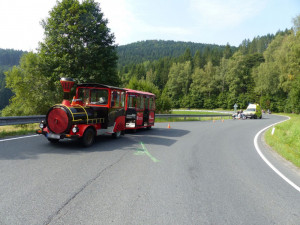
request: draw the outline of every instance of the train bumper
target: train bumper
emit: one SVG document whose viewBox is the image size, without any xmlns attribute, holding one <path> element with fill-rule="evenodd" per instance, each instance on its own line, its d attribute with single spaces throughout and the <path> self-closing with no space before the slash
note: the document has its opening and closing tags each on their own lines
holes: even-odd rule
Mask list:
<svg viewBox="0 0 300 225">
<path fill-rule="evenodd" d="M 58 134 L 50 133 L 41 129 L 37 130 L 36 131 L 37 134 L 41 134 L 45 136 L 47 138 L 53 139 L 57 139 L 57 140 L 66 138 L 73 139 L 77 139 L 81 136 L 77 135 L 65 134 Z"/>
</svg>

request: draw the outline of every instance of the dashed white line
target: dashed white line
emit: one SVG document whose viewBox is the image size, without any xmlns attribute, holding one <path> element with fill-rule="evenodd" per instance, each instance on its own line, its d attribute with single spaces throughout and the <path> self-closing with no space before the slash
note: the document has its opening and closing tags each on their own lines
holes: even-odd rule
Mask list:
<svg viewBox="0 0 300 225">
<path fill-rule="evenodd" d="M 4 139 L 0 140 L 0 142 L 2 142 L 14 140 L 28 138 L 38 136 L 40 135 L 38 134 L 34 135 L 31 135 L 19 137 L 13 138 Z"/>
<path fill-rule="evenodd" d="M 260 156 L 268 166 L 284 180 L 289 184 L 295 189 L 299 192 L 300 192 L 300 187 L 298 186 L 293 182 L 289 179 L 283 174 L 271 163 L 270 162 L 263 154 L 260 149 L 258 145 L 258 139 L 259 135 L 267 129 L 277 124 L 284 122 L 285 121 L 281 121 L 281 122 L 276 123 L 269 126 L 259 131 L 256 135 L 254 139 L 254 145 L 256 149 L 256 150 Z"/>
</svg>

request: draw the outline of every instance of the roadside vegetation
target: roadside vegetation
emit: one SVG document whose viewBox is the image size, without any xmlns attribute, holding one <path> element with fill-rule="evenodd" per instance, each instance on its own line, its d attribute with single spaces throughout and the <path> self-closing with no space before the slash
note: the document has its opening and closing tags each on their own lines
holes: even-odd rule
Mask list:
<svg viewBox="0 0 300 225">
<path fill-rule="evenodd" d="M 214 112 L 208 112 L 204 110 L 203 111 L 181 110 L 183 111 L 177 110 L 176 111 L 172 111 L 168 114 L 173 114 L 196 115 L 221 115 L 218 117 L 209 117 L 211 116 L 203 117 L 190 117 L 192 118 L 186 117 L 187 118 L 183 117 L 161 118 L 157 118 L 156 117 L 155 122 L 171 122 L 190 121 L 205 121 L 210 120 L 214 121 L 215 120 L 219 120 L 231 118 L 231 116 L 225 116 L 225 114 L 224 113 Z"/>
<path fill-rule="evenodd" d="M 38 124 L 27 124 L 23 125 L 14 125 L 4 126 L 0 126 L 0 138 L 12 136 L 25 135 L 34 133 L 38 128 Z"/>
<path fill-rule="evenodd" d="M 300 115 L 291 114 L 287 114 L 291 119 L 285 122 L 275 125 L 275 130 L 273 136 L 272 133 L 272 128 L 271 128 L 267 131 L 265 135 L 265 139 L 268 145 L 269 145 L 282 156 L 286 159 L 293 163 L 295 165 L 300 168 Z"/>
</svg>

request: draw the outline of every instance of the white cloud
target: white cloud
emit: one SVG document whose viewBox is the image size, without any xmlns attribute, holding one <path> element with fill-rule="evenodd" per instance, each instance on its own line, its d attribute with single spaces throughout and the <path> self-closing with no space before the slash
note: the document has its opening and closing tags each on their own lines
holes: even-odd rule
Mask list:
<svg viewBox="0 0 300 225">
<path fill-rule="evenodd" d="M 55 4 L 56 0 L 41 1 L 39 0 L 26 1 L 22 0 L 14 0 L 4 1 L 0 0 L 0 25 L 1 29 L 0 44 L 0 48 L 10 48 L 26 50 L 35 50 L 38 46 L 38 42 L 42 40 L 43 30 L 40 24 L 40 21 L 48 16 L 48 13 Z"/>
<path fill-rule="evenodd" d="M 137 16 L 133 14 L 133 9 L 134 5 L 130 4 L 130 1 L 126 0 L 100 0 L 100 6 L 104 15 L 109 21 L 108 26 L 115 35 L 116 39 L 116 43 L 121 45 L 131 43 L 137 41 L 151 39 L 157 39 L 162 38 L 163 40 L 166 35 L 171 37 L 176 36 L 180 36 L 189 35 L 192 33 L 186 29 L 181 27 L 171 26 L 155 26 L 151 24 L 151 21 L 143 21 Z"/>
<path fill-rule="evenodd" d="M 130 37 L 133 33 L 134 31 L 133 30 L 138 22 L 134 15 L 133 15 L 131 11 L 130 6 L 126 0 L 101 0 L 100 5 L 101 9 L 104 14 L 105 18 L 107 18 L 109 22 L 108 26 L 115 35 L 117 44 L 122 44 L 127 43 L 130 41 Z"/>
<path fill-rule="evenodd" d="M 249 0 L 245 1 L 235 0 L 209 0 L 211 1 L 203 0 L 190 0 L 190 9 L 197 21 L 199 25 L 207 27 L 211 27 L 212 26 L 217 29 L 222 29 L 222 28 L 226 29 L 235 27 L 239 25 L 249 18 L 254 17 L 264 8 L 269 0 Z"/>
</svg>

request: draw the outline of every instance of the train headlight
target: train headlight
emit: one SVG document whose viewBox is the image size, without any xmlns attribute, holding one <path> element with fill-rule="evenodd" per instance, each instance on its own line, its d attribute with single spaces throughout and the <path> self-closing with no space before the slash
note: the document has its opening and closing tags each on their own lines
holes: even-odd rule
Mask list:
<svg viewBox="0 0 300 225">
<path fill-rule="evenodd" d="M 45 121 L 41 121 L 41 123 L 39 125 L 40 128 L 42 129 L 46 127 Z"/>
<path fill-rule="evenodd" d="M 72 129 L 72 131 L 74 134 L 78 132 L 79 132 L 79 129 L 76 124 Z"/>
</svg>

